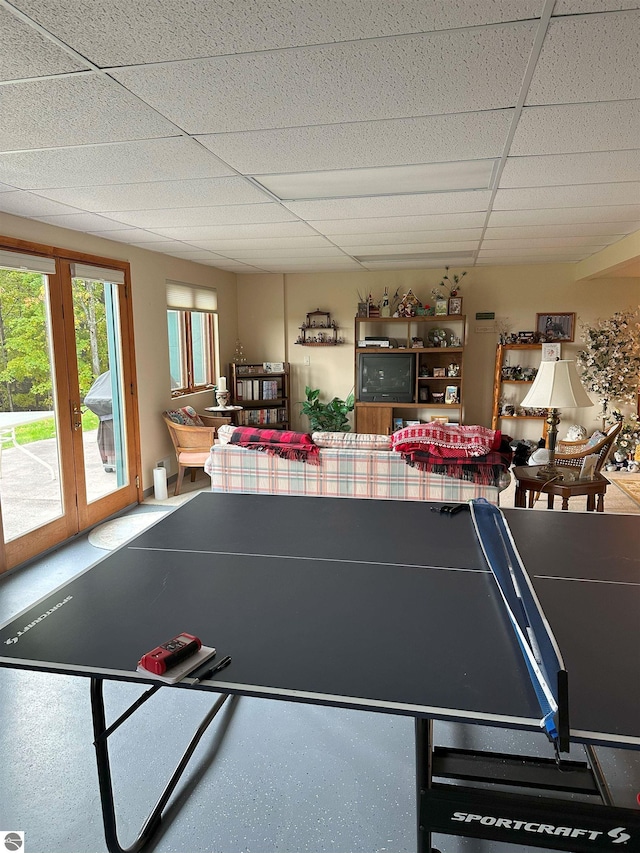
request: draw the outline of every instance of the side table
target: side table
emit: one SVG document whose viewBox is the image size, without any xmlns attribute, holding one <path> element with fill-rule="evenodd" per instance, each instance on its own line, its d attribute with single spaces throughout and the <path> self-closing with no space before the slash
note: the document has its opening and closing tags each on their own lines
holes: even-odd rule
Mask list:
<svg viewBox="0 0 640 853">
<path fill-rule="evenodd" d="M 232 406 L 222 406 L 204 407 L 204 411 L 215 413 L 221 416 L 227 416 L 231 418 L 233 423 L 237 426 L 238 425 L 235 416 L 237 412 L 243 410 L 243 406 L 234 405 Z"/>
<path fill-rule="evenodd" d="M 515 507 L 527 508 L 527 491 L 529 494 L 528 507 L 533 508 L 537 494 L 543 493 L 547 495 L 547 508 L 553 509 L 555 496 L 560 496 L 562 500 L 562 510 L 568 510 L 568 503 L 570 498 L 576 496 L 587 496 L 587 511 L 593 511 L 604 512 L 604 498 L 609 481 L 602 474 L 596 474 L 590 479 L 580 479 L 580 469 L 563 466 L 561 469 L 564 480 L 546 480 L 536 475 L 542 466 L 524 466 L 514 468 L 513 473 L 516 480 Z"/>
</svg>

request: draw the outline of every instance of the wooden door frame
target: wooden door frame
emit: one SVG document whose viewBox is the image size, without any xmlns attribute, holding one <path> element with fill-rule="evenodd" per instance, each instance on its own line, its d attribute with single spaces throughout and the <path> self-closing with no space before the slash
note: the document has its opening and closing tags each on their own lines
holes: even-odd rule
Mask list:
<svg viewBox="0 0 640 853">
<path fill-rule="evenodd" d="M 56 369 L 54 379 L 56 394 L 56 414 L 61 428 L 57 430 L 61 460 L 75 460 L 72 476 L 62 477 L 62 495 L 64 515 L 5 545 L 4 537 L 0 537 L 0 573 L 16 566 L 59 544 L 77 533 L 87 529 L 123 508 L 120 490 L 90 504 L 86 512 L 78 513 L 76 508 L 76 482 L 84 488 L 84 468 L 81 457 L 74 449 L 72 432 L 73 404 L 71 387 L 77 387 L 77 364 L 70 364 L 68 352 L 75 352 L 75 336 L 73 328 L 73 319 L 65 321 L 64 315 L 73 318 L 70 263 L 80 262 L 103 268 L 123 271 L 125 281 L 119 305 L 119 314 L 122 345 L 122 363 L 127 399 L 127 453 L 131 489 L 137 503 L 143 500 L 139 421 L 133 324 L 130 266 L 128 262 L 87 253 L 0 236 L 0 248 L 56 259 L 56 273 L 49 276 L 50 314 L 52 344 Z M 57 302 L 62 310 L 54 310 Z M 74 340 L 68 341 L 71 333 Z"/>
</svg>

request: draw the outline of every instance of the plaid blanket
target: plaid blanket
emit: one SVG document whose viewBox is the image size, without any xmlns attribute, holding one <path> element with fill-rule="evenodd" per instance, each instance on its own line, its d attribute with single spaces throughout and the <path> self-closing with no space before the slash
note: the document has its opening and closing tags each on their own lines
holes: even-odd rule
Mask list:
<svg viewBox="0 0 640 853">
<path fill-rule="evenodd" d="M 508 471 L 511 464 L 513 453 L 510 447 L 510 438 L 506 436 L 502 438 L 499 450 L 493 450 L 483 456 L 473 456 L 446 457 L 423 450 L 401 451 L 401 455 L 407 464 L 422 471 L 473 482 L 480 485 L 491 486 L 498 486 L 504 473 Z"/>
<path fill-rule="evenodd" d="M 400 453 L 425 452 L 436 456 L 456 459 L 483 456 L 500 448 L 501 442 L 501 433 L 478 425 L 468 426 L 431 423 L 408 426 L 392 434 L 392 448 Z"/>
<path fill-rule="evenodd" d="M 315 445 L 310 435 L 290 431 L 249 427 L 236 427 L 231 436 L 229 443 L 249 449 L 260 451 L 286 459 L 302 461 L 315 465 L 320 465 L 319 447 Z"/>
</svg>

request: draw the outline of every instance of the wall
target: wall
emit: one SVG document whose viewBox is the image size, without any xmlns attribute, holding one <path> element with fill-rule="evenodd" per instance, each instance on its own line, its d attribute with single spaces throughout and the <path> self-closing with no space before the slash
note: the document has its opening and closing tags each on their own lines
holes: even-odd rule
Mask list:
<svg viewBox="0 0 640 853">
<path fill-rule="evenodd" d="M 140 428 L 143 489 L 153 485 L 152 471 L 157 460 L 169 456 L 174 460 L 173 447 L 159 413 L 177 404 L 171 398 L 170 390 L 165 283 L 167 279 L 216 288 L 220 318 L 220 340 L 221 362 L 224 366 L 232 359 L 237 333 L 237 302 L 235 274 L 128 245 L 35 221 L 0 213 L 0 235 L 128 261 L 131 266 L 132 298 Z M 213 405 L 212 391 L 179 399 L 181 405 L 191 404 L 201 411 L 207 405 Z"/>
<path fill-rule="evenodd" d="M 336 396 L 345 398 L 354 385 L 354 323 L 358 294 L 366 295 L 370 292 L 379 300 L 386 285 L 392 296 L 398 289 L 401 295 L 410 287 L 422 302 L 431 300 L 431 289 L 441 280 L 444 270 L 413 271 L 239 276 L 239 328 L 248 360 L 288 360 L 292 365 L 292 421 L 294 429 L 307 430 L 309 422 L 299 414 L 298 403 L 303 400 L 305 385 L 321 389 L 323 400 Z M 462 284 L 463 311 L 468 321 L 464 387 L 465 399 L 465 422 L 490 426 L 497 331 L 481 332 L 475 330 L 492 324 L 475 320 L 476 312 L 495 312 L 496 320 L 509 320 L 512 331 L 534 330 L 537 313 L 576 312 L 576 342 L 563 345 L 562 358 L 574 358 L 580 346 L 580 327 L 600 317 L 608 317 L 618 310 L 637 307 L 640 300 L 640 278 L 617 278 L 575 281 L 574 265 L 569 264 L 478 267 L 469 271 Z M 306 313 L 318 309 L 331 313 L 347 343 L 337 347 L 302 347 L 294 344 Z M 564 424 L 581 423 L 590 430 L 600 425 L 598 405 L 590 409 L 563 412 Z M 277 307 L 284 305 L 284 316 L 280 316 Z M 519 432 L 518 437 L 537 437 Z M 285 336 L 283 348 L 280 343 L 281 333 Z M 273 351 L 267 346 L 273 341 Z"/>
</svg>

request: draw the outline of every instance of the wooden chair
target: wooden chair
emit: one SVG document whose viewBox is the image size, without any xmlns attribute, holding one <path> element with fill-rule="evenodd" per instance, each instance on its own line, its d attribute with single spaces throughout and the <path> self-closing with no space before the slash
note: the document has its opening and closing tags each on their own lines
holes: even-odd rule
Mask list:
<svg viewBox="0 0 640 853">
<path fill-rule="evenodd" d="M 557 441 L 555 463 L 560 466 L 580 467 L 584 458 L 593 454 L 598 454 L 598 459 L 593 473 L 599 473 L 603 467 L 611 451 L 616 438 L 622 427 L 622 422 L 620 421 L 610 427 L 601 439 L 594 443 L 591 437 L 577 441 Z"/>
<path fill-rule="evenodd" d="M 203 469 L 209 456 L 210 449 L 214 442 L 217 429 L 224 424 L 232 423 L 230 418 L 214 417 L 203 415 L 198 415 L 203 425 L 190 425 L 174 422 L 169 412 L 163 412 L 162 417 L 166 424 L 175 449 L 178 468 L 178 473 L 175 487 L 174 495 L 180 495 L 184 474 L 187 469 L 191 469 L 191 483 L 195 480 L 198 467 Z"/>
</svg>

